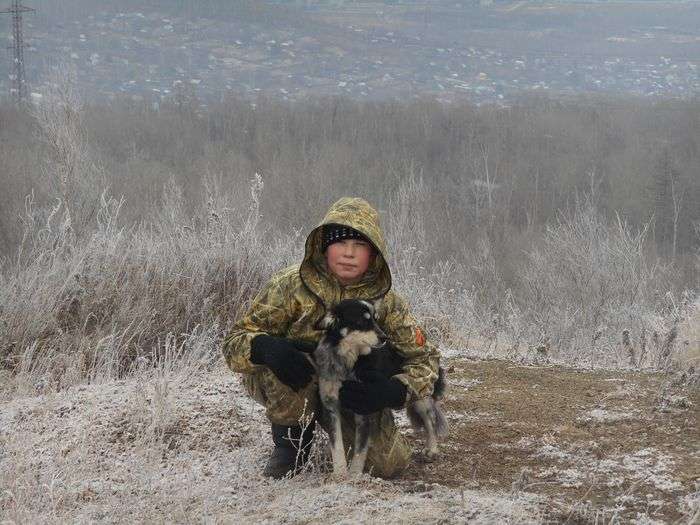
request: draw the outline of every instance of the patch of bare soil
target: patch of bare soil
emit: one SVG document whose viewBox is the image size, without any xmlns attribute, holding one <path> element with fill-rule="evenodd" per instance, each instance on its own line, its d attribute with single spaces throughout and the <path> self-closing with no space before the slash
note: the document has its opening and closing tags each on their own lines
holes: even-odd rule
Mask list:
<svg viewBox="0 0 700 525">
<path fill-rule="evenodd" d="M 443 444 L 441 457 L 433 463 L 416 462 L 403 477 L 451 486 L 533 493 L 546 498 L 545 518 L 554 522 L 625 521 L 647 517 L 670 523 L 688 521 L 688 507 L 697 504 L 700 475 L 700 433 L 698 427 L 700 395 L 696 376 L 608 371 L 584 371 L 548 366 L 522 366 L 502 361 L 476 361 L 451 359 L 450 390 L 445 404 L 451 425 L 449 437 Z"/>
</svg>

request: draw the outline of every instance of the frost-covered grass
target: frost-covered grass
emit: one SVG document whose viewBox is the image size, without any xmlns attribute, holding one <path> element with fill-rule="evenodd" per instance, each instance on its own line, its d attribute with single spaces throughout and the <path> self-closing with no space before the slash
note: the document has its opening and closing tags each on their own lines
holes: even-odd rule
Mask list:
<svg viewBox="0 0 700 525">
<path fill-rule="evenodd" d="M 205 332 L 190 339 L 190 353 L 169 343 L 153 361 L 139 360 L 126 378 L 72 386 L 58 392 L 27 389 L 2 402 L 0 410 L 0 514 L 11 523 L 167 522 L 278 523 L 437 523 L 550 523 L 576 519 L 584 523 L 599 521 L 610 522 L 617 512 L 626 519 L 637 510 L 641 524 L 678 504 L 678 514 L 690 519 L 698 513 L 697 494 L 690 492 L 679 461 L 697 462 L 698 457 L 684 456 L 662 439 L 644 446 L 630 445 L 623 449 L 614 433 L 617 421 L 586 417 L 593 413 L 617 413 L 613 406 L 631 404 L 629 412 L 644 411 L 634 418 L 656 428 L 667 416 L 636 404 L 638 396 L 617 397 L 617 384 L 600 380 L 611 372 L 580 372 L 592 386 L 607 383 L 610 394 L 601 398 L 614 404 L 604 410 L 590 408 L 601 403 L 596 397 L 574 412 L 584 418 L 574 425 L 595 426 L 616 445 L 609 447 L 569 425 L 541 426 L 527 413 L 506 422 L 500 420 L 506 407 L 522 412 L 522 396 L 532 389 L 532 381 L 514 380 L 503 390 L 499 376 L 484 376 L 484 381 L 454 381 L 447 405 L 452 430 L 449 438 L 441 444 L 444 457 L 426 467 L 430 477 L 416 476 L 417 456 L 408 475 L 394 481 L 368 477 L 336 483 L 323 468 L 323 435 L 310 469 L 293 479 L 277 481 L 263 478 L 261 472 L 272 445 L 264 410 L 246 395 L 239 377 L 227 370 L 221 358 L 212 361 L 206 349 L 214 341 Z M 498 411 L 466 410 L 452 403 L 462 396 L 497 398 Z M 523 468 L 522 476 L 496 480 L 497 472 L 517 456 Z M 694 415 L 687 406 L 677 411 L 668 430 Z M 550 388 L 566 377 L 549 368 Z M 464 360 L 448 358 L 445 364 L 461 370 Z M 406 418 L 398 414 L 400 430 L 410 432 Z M 497 452 L 493 457 L 486 453 L 490 440 Z M 638 385 L 646 398 L 651 386 Z M 531 373 L 533 367 L 507 365 Z M 592 502 L 586 495 L 593 488 L 597 496 Z M 483 371 L 499 366 L 485 361 Z M 541 409 L 546 410 L 547 400 L 543 395 Z M 601 500 L 601 492 L 615 496 Z M 642 379 L 659 375 L 636 374 Z"/>
<path fill-rule="evenodd" d="M 276 232 L 266 227 L 257 207 L 264 183 L 260 177 L 252 179 L 249 201 L 234 207 L 227 204 L 231 199 L 211 188 L 198 215 L 187 217 L 178 187 L 172 185 L 165 194 L 161 221 L 126 229 L 119 224 L 120 202 L 103 193 L 91 234 L 77 237 L 71 226 L 70 209 L 62 205 L 48 211 L 35 209 L 28 202 L 25 240 L 14 261 L 8 261 L 0 275 L 0 355 L 5 393 L 33 391 L 40 382 L 43 390 L 59 390 L 76 384 L 126 377 L 138 362 L 157 359 L 165 345 L 182 347 L 184 353 L 190 352 L 192 338 L 205 333 L 211 342 L 208 352 L 216 354 L 218 341 L 272 272 L 300 260 L 304 237 L 298 232 Z M 689 294 L 678 300 L 663 291 L 663 270 L 645 267 L 638 238 L 632 248 L 619 239 L 624 233 L 608 233 L 588 210 L 552 230 L 549 249 L 559 251 L 548 257 L 536 250 L 524 261 L 521 296 L 509 291 L 500 305 L 480 305 L 472 282 L 473 270 L 463 262 L 442 262 L 428 269 L 400 233 L 414 223 L 404 224 L 415 187 L 408 187 L 406 196 L 399 196 L 386 216 L 397 290 L 405 294 L 432 339 L 442 347 L 446 354 L 512 358 L 534 363 L 556 362 L 576 365 L 664 369 L 673 364 L 675 357 L 697 354 L 696 325 L 700 301 L 691 302 Z M 574 248 L 583 240 L 607 256 L 580 258 Z M 558 241 L 583 228 L 586 238 Z"/>
<path fill-rule="evenodd" d="M 165 361 L 155 368 L 139 369 L 127 380 L 76 387 L 62 392 L 17 398 L 3 405 L 0 417 L 0 503 L 3 519 L 18 523 L 112 522 L 117 523 L 150 522 L 298 523 L 303 522 L 358 522 L 419 523 L 440 520 L 486 523 L 539 523 L 538 499 L 535 495 L 452 489 L 441 486 L 379 480 L 369 477 L 337 484 L 315 468 L 291 480 L 273 481 L 260 476 L 270 445 L 269 427 L 262 408 L 254 404 L 243 392 L 239 379 L 228 372 L 221 361 L 216 365 L 194 363 L 172 370 Z"/>
<path fill-rule="evenodd" d="M 272 272 L 292 261 L 300 240 L 281 236 L 270 240 L 258 223 L 256 193 L 263 188 L 259 178 L 253 182 L 252 204 L 241 211 L 211 207 L 199 227 L 195 218 L 188 222 L 180 215 L 177 191 L 165 205 L 172 217 L 156 225 L 125 229 L 118 227 L 118 202 L 104 197 L 94 233 L 79 239 L 73 237 L 67 210 L 57 210 L 53 217 L 40 220 L 33 209 L 28 210 L 29 230 L 18 263 L 7 268 L 0 281 L 0 357 L 15 379 L 15 387 L 21 389 L 40 381 L 49 389 L 59 389 L 83 382 L 124 377 L 138 361 L 155 359 L 165 345 L 182 347 L 184 353 L 192 352 L 191 338 L 203 333 L 210 334 L 208 352 L 218 352 L 215 342 Z"/>
</svg>

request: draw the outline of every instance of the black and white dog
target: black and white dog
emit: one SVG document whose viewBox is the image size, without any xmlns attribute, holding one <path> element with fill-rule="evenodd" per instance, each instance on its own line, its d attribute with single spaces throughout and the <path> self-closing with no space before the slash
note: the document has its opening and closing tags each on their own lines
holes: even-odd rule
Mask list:
<svg viewBox="0 0 700 525">
<path fill-rule="evenodd" d="M 389 377 L 400 373 L 404 358 L 388 344 L 386 336 L 376 322 L 375 305 L 366 301 L 352 299 L 342 301 L 333 307 L 322 322 L 325 333 L 313 353 L 318 373 L 320 398 L 328 416 L 334 475 L 344 477 L 348 472 L 342 437 L 339 391 L 343 381 L 356 379 L 355 370 L 356 365 L 378 371 Z M 420 400 L 406 408 L 414 429 L 425 429 L 427 436 L 426 454 L 430 459 L 438 454 L 437 437 L 447 435 L 447 423 L 439 403 L 445 392 L 444 372 L 441 368 L 432 397 Z M 359 475 L 363 471 L 369 445 L 370 429 L 376 415 L 367 416 L 355 414 L 356 426 L 353 455 L 349 470 L 351 475 Z"/>
</svg>

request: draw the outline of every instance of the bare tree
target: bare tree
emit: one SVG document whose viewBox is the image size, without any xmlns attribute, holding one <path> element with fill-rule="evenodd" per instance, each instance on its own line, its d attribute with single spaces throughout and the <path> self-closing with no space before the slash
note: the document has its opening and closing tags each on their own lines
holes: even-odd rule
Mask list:
<svg viewBox="0 0 700 525">
<path fill-rule="evenodd" d="M 678 184 L 677 180 L 671 180 L 671 187 L 673 210 L 673 229 L 672 252 L 672 257 L 675 261 L 677 250 L 678 225 L 683 199 L 683 193 L 678 191 Z"/>
<path fill-rule="evenodd" d="M 489 225 L 493 225 L 494 215 L 494 202 L 495 198 L 494 194 L 499 185 L 495 181 L 498 175 L 498 164 L 493 174 L 490 166 L 493 162 L 490 158 L 490 147 L 485 143 L 481 142 L 478 146 L 478 155 L 473 158 L 472 166 L 472 170 L 475 176 L 472 182 L 473 186 L 475 213 L 475 217 L 478 223 L 481 217 L 481 211 L 484 206 L 484 201 L 487 210 Z"/>
<path fill-rule="evenodd" d="M 92 156 L 88 144 L 83 112 L 83 104 L 75 85 L 75 70 L 70 66 L 61 66 L 48 84 L 49 88 L 33 111 L 42 132 L 41 137 L 48 146 L 49 158 L 46 159 L 43 172 L 54 197 L 58 198 L 62 205 L 66 223 L 78 237 L 82 234 L 87 222 L 95 218 L 95 214 L 99 204 L 103 176 Z"/>
</svg>

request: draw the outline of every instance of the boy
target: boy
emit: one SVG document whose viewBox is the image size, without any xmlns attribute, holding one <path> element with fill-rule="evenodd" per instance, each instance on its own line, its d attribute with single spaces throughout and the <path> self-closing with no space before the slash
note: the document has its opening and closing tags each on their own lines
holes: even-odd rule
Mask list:
<svg viewBox="0 0 700 525">
<path fill-rule="evenodd" d="M 439 355 L 435 346 L 427 342 L 404 300 L 391 289 L 391 275 L 386 259 L 386 249 L 377 212 L 362 198 L 343 198 L 332 205 L 321 224 L 310 233 L 305 243 L 305 255 L 301 265 L 285 269 L 274 275 L 255 299 L 250 309 L 224 340 L 223 351 L 227 364 L 233 371 L 244 374 L 244 384 L 249 395 L 266 407 L 266 414 L 272 425 L 273 451 L 263 472 L 266 476 L 278 478 L 294 472 L 298 452 L 292 442 L 300 443 L 307 451 L 311 438 L 311 425 L 304 431 L 299 423 L 303 415 L 316 414 L 323 426 L 323 414 L 319 414 L 318 384 L 311 364 L 302 350 L 314 347 L 324 333 L 317 325 L 330 307 L 343 299 L 353 298 L 369 300 L 381 299 L 377 321 L 395 347 L 406 358 L 402 373 L 389 379 L 373 377 L 368 381 L 345 381 L 340 391 L 345 449 L 353 444 L 354 420 L 352 412 L 367 414 L 381 411 L 380 425 L 372 431 L 366 466 L 376 475 L 390 478 L 405 468 L 410 458 L 411 448 L 395 426 L 391 410 L 403 407 L 408 402 L 430 396 L 437 376 Z"/>
</svg>

